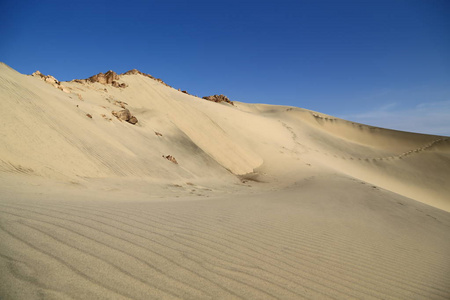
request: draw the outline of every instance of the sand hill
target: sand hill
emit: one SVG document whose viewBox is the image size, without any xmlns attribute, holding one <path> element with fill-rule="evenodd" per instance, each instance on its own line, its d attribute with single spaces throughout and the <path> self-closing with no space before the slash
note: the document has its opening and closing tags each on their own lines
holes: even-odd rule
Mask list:
<svg viewBox="0 0 450 300">
<path fill-rule="evenodd" d="M 222 95 L 200 98 L 179 91 L 150 75 L 134 70 L 121 74 L 110 71 L 85 79 L 63 82 L 39 72 L 24 75 L 0 63 L 0 102 L 2 114 L 0 136 L 0 299 L 304 299 L 450 299 L 450 138 L 389 130 L 351 122 L 302 108 L 232 102 Z"/>
</svg>

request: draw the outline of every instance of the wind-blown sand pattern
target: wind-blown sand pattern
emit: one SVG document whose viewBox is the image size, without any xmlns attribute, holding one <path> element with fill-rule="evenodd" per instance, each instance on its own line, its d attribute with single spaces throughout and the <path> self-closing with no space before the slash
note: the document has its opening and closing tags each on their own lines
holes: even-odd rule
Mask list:
<svg viewBox="0 0 450 300">
<path fill-rule="evenodd" d="M 65 91 L 36 77 L 23 75 L 2 64 L 0 68 L 0 106 L 2 113 L 0 134 L 0 299 L 450 299 L 450 139 L 446 137 L 401 132 L 357 124 L 300 108 L 234 102 L 234 106 L 210 102 L 178 91 L 150 77 L 137 72 L 119 76 L 116 87 L 96 82 L 62 82 Z M 110 113 L 123 105 L 139 120 L 136 126 L 119 120 Z M 175 157 L 178 165 L 166 159 L 169 155 Z"/>
</svg>

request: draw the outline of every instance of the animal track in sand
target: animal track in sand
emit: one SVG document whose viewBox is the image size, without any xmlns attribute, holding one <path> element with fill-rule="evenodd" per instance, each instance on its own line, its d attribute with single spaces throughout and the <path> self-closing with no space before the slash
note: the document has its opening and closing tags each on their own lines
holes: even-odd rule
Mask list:
<svg viewBox="0 0 450 300">
<path fill-rule="evenodd" d="M 422 152 L 430 149 L 438 144 L 448 142 L 449 138 L 444 137 L 435 140 L 421 147 L 410 150 L 397 155 L 388 156 L 384 157 L 364 157 L 344 156 L 340 156 L 340 157 L 335 154 L 319 150 L 320 149 L 310 147 L 297 141 L 297 134 L 294 132 L 293 128 L 289 126 L 285 123 L 280 121 L 280 122 L 291 134 L 293 141 L 298 145 L 309 150 L 317 152 L 322 154 L 326 156 L 331 156 L 345 160 L 363 160 L 368 162 L 371 161 L 389 160 L 400 159 L 414 154 L 418 154 Z M 296 154 L 301 154 L 294 149 L 289 149 L 283 146 L 283 148 L 292 152 Z M 315 113 L 314 117 L 330 120 L 332 119 L 321 117 Z"/>
</svg>

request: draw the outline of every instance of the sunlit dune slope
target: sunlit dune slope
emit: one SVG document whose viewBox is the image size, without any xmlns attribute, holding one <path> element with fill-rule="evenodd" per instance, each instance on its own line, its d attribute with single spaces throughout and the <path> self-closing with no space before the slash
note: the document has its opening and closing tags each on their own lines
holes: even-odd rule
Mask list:
<svg viewBox="0 0 450 300">
<path fill-rule="evenodd" d="M 342 173 L 450 212 L 450 140 L 446 137 L 409 133 L 372 127 L 347 121 L 304 109 L 280 106 L 237 103 L 233 105 L 210 102 L 181 92 L 147 76 L 140 74 L 121 75 L 118 81 L 124 88 L 96 82 L 62 82 L 64 90 L 46 82 L 37 76 L 22 75 L 2 63 L 0 69 L 0 107 L 3 113 L 0 135 L 0 170 L 5 173 L 12 172 L 66 180 L 75 178 L 144 177 L 155 181 L 199 179 L 204 178 L 234 183 L 237 175 L 244 175 L 281 186 L 288 186 L 320 169 L 332 173 Z M 117 119 L 111 113 L 126 108 L 139 120 L 136 125 Z M 178 165 L 164 158 L 169 155 L 174 156 Z"/>
</svg>

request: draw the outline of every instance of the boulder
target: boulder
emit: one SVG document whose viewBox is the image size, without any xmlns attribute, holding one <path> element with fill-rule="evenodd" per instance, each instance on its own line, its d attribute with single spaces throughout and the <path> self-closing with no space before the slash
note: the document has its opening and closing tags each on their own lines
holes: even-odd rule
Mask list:
<svg viewBox="0 0 450 300">
<path fill-rule="evenodd" d="M 136 117 L 131 115 L 130 111 L 127 109 L 122 110 L 117 112 L 116 111 L 112 111 L 112 115 L 119 119 L 120 120 L 126 121 L 134 125 L 134 123 L 135 125 L 138 121 Z"/>
<path fill-rule="evenodd" d="M 137 118 L 135 116 L 131 116 L 129 120 L 126 121 L 134 125 L 138 122 Z"/>
<path fill-rule="evenodd" d="M 129 110 L 127 109 L 122 110 L 117 112 L 116 111 L 112 111 L 112 115 L 113 115 L 119 119 L 124 121 L 128 121 L 131 117 L 132 116 Z"/>
</svg>

